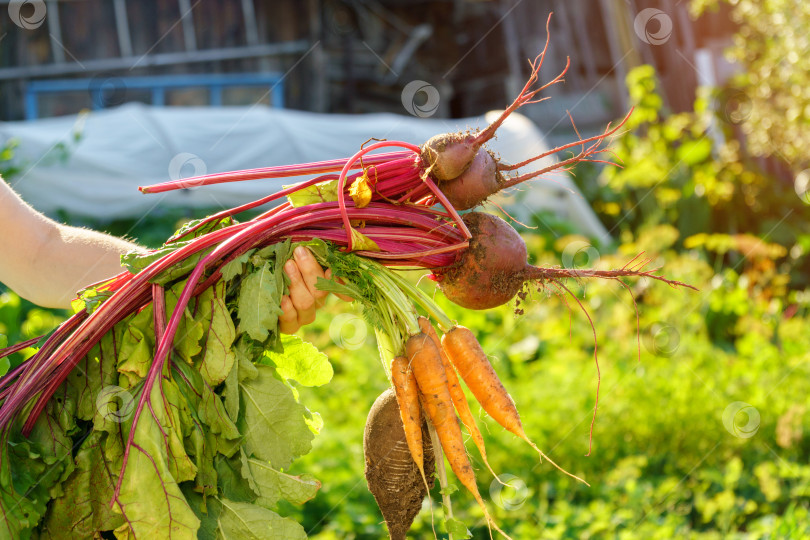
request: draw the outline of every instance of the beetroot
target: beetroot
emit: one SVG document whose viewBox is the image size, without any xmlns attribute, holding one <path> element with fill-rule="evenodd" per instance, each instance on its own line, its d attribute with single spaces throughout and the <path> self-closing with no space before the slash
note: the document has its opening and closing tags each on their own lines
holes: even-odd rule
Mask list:
<svg viewBox="0 0 810 540">
<path fill-rule="evenodd" d="M 441 289 L 450 300 L 463 307 L 471 309 L 487 309 L 501 305 L 509 301 L 519 290 L 523 282 L 523 275 L 527 266 L 527 248 L 519 234 L 506 222 L 494 215 L 477 212 L 471 212 L 464 215 L 462 219 L 469 229 L 472 235 L 468 249 L 463 252 L 457 264 L 450 268 L 434 271 Z"/>
<path fill-rule="evenodd" d="M 477 152 L 470 166 L 458 177 L 452 180 L 441 183 L 439 187 L 446 196 L 451 204 L 458 210 L 468 210 L 481 204 L 491 195 L 499 191 L 503 180 L 501 173 L 497 169 L 497 165 L 494 157 L 491 152 L 482 147 Z"/>
<path fill-rule="evenodd" d="M 561 290 L 571 293 L 560 280 L 568 278 L 599 278 L 614 279 L 622 277 L 645 277 L 664 282 L 672 286 L 682 286 L 694 289 L 692 286 L 654 274 L 655 270 L 643 269 L 651 261 L 637 256 L 620 269 L 611 270 L 541 267 L 531 266 L 527 261 L 527 248 L 521 237 L 508 223 L 496 216 L 480 212 L 469 212 L 462 217 L 472 236 L 467 249 L 462 251 L 454 266 L 433 269 L 435 280 L 448 299 L 465 308 L 479 310 L 492 308 L 506 303 L 516 295 L 525 281 L 550 282 Z"/>
<path fill-rule="evenodd" d="M 440 182 L 451 180 L 460 176 L 471 164 L 483 142 L 478 142 L 474 136 L 462 133 L 445 133 L 430 138 L 421 148 L 421 160 L 428 166 L 431 176 Z"/>
<path fill-rule="evenodd" d="M 482 145 L 494 137 L 497 130 L 511 113 L 524 105 L 538 102 L 548 98 L 537 98 L 538 94 L 552 85 L 562 82 L 570 63 L 570 60 L 561 73 L 548 82 L 538 87 L 539 73 L 549 46 L 550 15 L 546 25 L 547 36 L 544 49 L 534 60 L 530 61 L 531 75 L 518 96 L 489 126 L 473 134 L 467 133 L 454 133 L 438 135 L 431 138 L 421 147 L 421 158 L 433 178 L 440 182 L 450 181 L 457 178 L 469 167 Z"/>
</svg>

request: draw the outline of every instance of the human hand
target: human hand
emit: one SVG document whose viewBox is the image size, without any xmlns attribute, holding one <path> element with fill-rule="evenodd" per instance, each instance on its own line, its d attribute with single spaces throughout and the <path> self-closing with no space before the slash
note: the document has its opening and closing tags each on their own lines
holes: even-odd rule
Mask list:
<svg viewBox="0 0 810 540">
<path fill-rule="evenodd" d="M 295 248 L 293 258 L 285 263 L 284 270 L 290 280 L 289 295 L 282 296 L 281 307 L 283 314 L 279 317 L 280 325 L 280 331 L 285 334 L 294 334 L 301 326 L 312 323 L 315 319 L 317 310 L 322 307 L 329 293 L 315 288 L 318 278 L 331 279 L 332 275 L 331 269 L 323 269 L 309 250 L 302 246 Z M 352 301 L 352 299 L 341 295 L 336 295 L 345 301 Z"/>
</svg>

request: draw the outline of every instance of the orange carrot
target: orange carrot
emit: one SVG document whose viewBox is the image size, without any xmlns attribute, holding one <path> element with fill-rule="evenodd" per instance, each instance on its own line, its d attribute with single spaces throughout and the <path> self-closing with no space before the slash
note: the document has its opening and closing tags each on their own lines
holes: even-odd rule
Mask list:
<svg viewBox="0 0 810 540">
<path fill-rule="evenodd" d="M 406 441 L 412 457 L 421 474 L 426 486 L 427 482 L 424 471 L 424 459 L 422 435 L 422 420 L 417 383 L 407 358 L 400 356 L 393 359 L 391 363 L 391 377 L 404 429 Z"/>
<path fill-rule="evenodd" d="M 496 479 L 498 479 L 498 475 L 494 472 L 488 462 L 483 437 L 476 424 L 468 403 L 455 370 L 446 353 L 443 349 L 438 336 L 429 320 L 424 317 L 419 317 L 418 320 L 421 331 L 429 336 L 438 349 L 447 378 L 449 391 L 454 405 L 459 417 L 469 432 L 482 457 L 485 464 Z"/>
<path fill-rule="evenodd" d="M 462 326 L 455 326 L 442 337 L 442 346 L 456 369 L 484 410 L 503 427 L 527 442 L 544 458 L 562 472 L 588 485 L 585 481 L 561 468 L 538 448 L 526 435 L 517 410 L 513 401 L 505 389 L 477 340 L 470 330 Z"/>
<path fill-rule="evenodd" d="M 443 450 L 453 471 L 463 486 L 469 490 L 483 511 L 489 525 L 508 537 L 497 525 L 491 517 L 478 490 L 474 473 L 464 446 L 458 419 L 454 412 L 446 375 L 439 350 L 428 335 L 421 332 L 410 337 L 406 343 L 406 353 L 414 373 L 425 410 L 433 425 L 439 438 Z"/>
</svg>

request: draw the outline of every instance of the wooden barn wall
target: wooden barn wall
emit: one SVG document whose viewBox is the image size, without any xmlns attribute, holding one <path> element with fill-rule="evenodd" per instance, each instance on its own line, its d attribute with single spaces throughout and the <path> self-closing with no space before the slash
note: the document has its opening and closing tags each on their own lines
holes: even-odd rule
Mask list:
<svg viewBox="0 0 810 540">
<path fill-rule="evenodd" d="M 436 115 L 466 116 L 505 106 L 522 86 L 529 71 L 528 62 L 544 47 L 546 15 L 553 10 L 551 48 L 541 75 L 545 81 L 563 68 L 566 55 L 572 63 L 564 84 L 549 90 L 549 95 L 571 97 L 559 100 L 559 114 L 575 103 L 595 121 L 617 116 L 626 108 L 623 78 L 629 68 L 642 61 L 654 63 L 660 72 L 668 104 L 675 111 L 691 108 L 696 82 L 693 66 L 694 49 L 715 34 L 728 36 L 727 14 L 710 16 L 693 25 L 686 16 L 686 3 L 675 0 L 535 0 L 531 1 L 409 0 L 253 0 L 260 42 L 269 43 L 304 39 L 315 46 L 310 52 L 271 58 L 256 58 L 139 68 L 111 73 L 75 75 L 81 77 L 274 71 L 289 72 L 285 80 L 286 103 L 289 107 L 327 112 L 401 111 L 400 94 L 406 82 L 418 79 L 434 85 L 443 97 Z M 58 2 L 58 16 L 61 22 L 63 54 L 67 63 L 121 56 L 112 0 L 65 0 Z M 187 50 L 186 25 L 181 24 L 181 0 L 127 0 L 126 7 L 134 56 Z M 198 49 L 246 46 L 247 42 L 240 0 L 208 0 L 191 2 L 195 44 Z M 0 67 L 36 65 L 55 61 L 48 25 L 24 32 L 3 15 L 0 19 Z M 658 47 L 644 44 L 632 34 L 632 15 L 647 7 L 657 7 L 676 18 L 672 46 Z M 21 119 L 24 80 L 0 81 L 0 119 Z M 397 69 L 392 69 L 415 34 L 426 29 L 430 34 Z M 588 102 L 597 102 L 599 110 L 592 115 Z"/>
</svg>

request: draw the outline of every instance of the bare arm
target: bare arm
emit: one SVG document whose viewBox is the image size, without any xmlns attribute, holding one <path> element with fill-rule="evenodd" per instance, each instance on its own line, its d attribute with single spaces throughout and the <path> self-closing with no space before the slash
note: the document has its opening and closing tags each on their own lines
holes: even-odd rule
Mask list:
<svg viewBox="0 0 810 540">
<path fill-rule="evenodd" d="M 94 231 L 67 226 L 49 219 L 29 206 L 0 178 L 0 281 L 24 298 L 45 307 L 68 308 L 77 291 L 85 286 L 114 276 L 121 272 L 120 255 L 134 249 L 145 249 L 127 241 Z M 320 267 L 308 250 L 300 249 L 284 269 L 291 279 L 290 294 L 282 299 L 281 332 L 294 333 L 303 325 L 311 323 L 315 317 L 315 311 L 323 305 L 326 293 L 315 288 L 318 277 L 331 278 L 331 272 Z M 352 299 L 338 295 L 347 302 Z"/>
<path fill-rule="evenodd" d="M 37 304 L 47 307 L 67 308 L 78 290 L 87 285 L 113 276 L 121 272 L 120 255 L 127 251 L 140 248 L 134 244 L 99 232 L 62 225 L 42 215 L 26 204 L 5 182 L 0 179 L 0 281 L 21 296 Z"/>
</svg>

